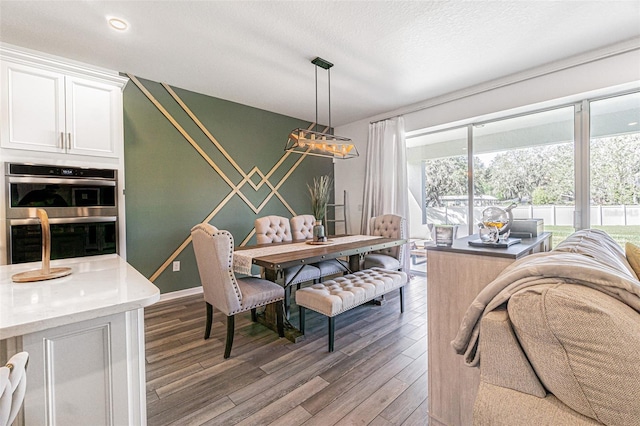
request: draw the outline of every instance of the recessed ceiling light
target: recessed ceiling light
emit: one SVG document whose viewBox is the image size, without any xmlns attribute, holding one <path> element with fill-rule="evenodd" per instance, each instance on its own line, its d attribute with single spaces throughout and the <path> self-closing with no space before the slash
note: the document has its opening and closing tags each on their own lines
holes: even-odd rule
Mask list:
<svg viewBox="0 0 640 426">
<path fill-rule="evenodd" d="M 110 26 L 114 29 L 119 31 L 123 31 L 127 30 L 128 26 L 127 22 L 119 18 L 112 17 L 107 19 Z"/>
<path fill-rule="evenodd" d="M 636 121 L 628 123 L 628 126 L 634 126 L 638 124 L 638 123 L 639 122 Z"/>
</svg>

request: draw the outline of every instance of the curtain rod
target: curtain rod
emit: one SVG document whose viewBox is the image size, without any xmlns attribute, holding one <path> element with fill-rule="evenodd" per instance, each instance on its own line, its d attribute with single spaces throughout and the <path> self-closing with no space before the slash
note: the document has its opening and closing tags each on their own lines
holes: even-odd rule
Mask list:
<svg viewBox="0 0 640 426">
<path fill-rule="evenodd" d="M 475 89 L 471 88 L 467 94 L 464 89 L 453 93 L 448 96 L 444 95 L 434 98 L 431 103 L 416 106 L 409 110 L 375 120 L 370 121 L 371 124 L 417 112 L 458 100 L 479 94 L 487 92 L 544 76 L 568 69 L 587 64 L 640 49 L 638 42 L 640 38 L 628 41 L 616 51 L 609 51 L 605 48 L 599 51 L 606 51 L 588 59 L 575 62 L 569 58 L 546 70 L 541 70 L 538 72 L 530 72 L 524 71 L 515 75 L 511 81 L 507 77 L 501 82 L 497 82 L 492 85 L 486 83 L 486 87 L 482 84 Z"/>
</svg>

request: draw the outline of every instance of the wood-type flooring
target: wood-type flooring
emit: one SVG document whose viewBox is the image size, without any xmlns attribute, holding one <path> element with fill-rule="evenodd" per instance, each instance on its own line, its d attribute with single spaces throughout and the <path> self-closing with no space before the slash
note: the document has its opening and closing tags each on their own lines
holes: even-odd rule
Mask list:
<svg viewBox="0 0 640 426">
<path fill-rule="evenodd" d="M 417 276 L 405 286 L 405 313 L 400 313 L 398 291 L 387 294 L 383 306 L 368 304 L 353 309 L 336 317 L 335 352 L 327 352 L 327 318 L 312 311 L 307 311 L 305 340 L 295 344 L 283 338 L 260 324 L 251 322 L 249 313 L 237 315 L 235 337 L 231 357 L 224 361 L 223 356 L 227 317 L 215 310 L 211 339 L 204 341 L 205 306 L 202 294 L 160 302 L 145 309 L 147 408 L 149 426 L 178 425 L 323 425 L 427 425 L 427 369 L 426 278 Z M 292 305 L 290 323 L 298 325 L 297 306 Z"/>
</svg>

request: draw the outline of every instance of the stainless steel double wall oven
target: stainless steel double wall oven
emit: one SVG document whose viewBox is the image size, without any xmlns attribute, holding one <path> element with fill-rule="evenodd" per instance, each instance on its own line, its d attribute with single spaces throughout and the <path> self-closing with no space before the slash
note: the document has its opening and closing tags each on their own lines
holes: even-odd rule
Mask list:
<svg viewBox="0 0 640 426">
<path fill-rule="evenodd" d="M 11 264 L 41 260 L 41 227 L 35 213 L 36 208 L 46 209 L 49 218 L 51 233 L 51 258 L 56 259 L 116 253 L 118 245 L 117 171 L 110 169 L 98 169 L 30 164 L 5 163 L 7 237 L 8 257 L 7 261 Z"/>
</svg>

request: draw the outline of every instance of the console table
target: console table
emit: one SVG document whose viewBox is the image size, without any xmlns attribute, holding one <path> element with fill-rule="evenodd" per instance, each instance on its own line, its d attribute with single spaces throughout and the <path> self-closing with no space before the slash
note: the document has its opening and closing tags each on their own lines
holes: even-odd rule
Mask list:
<svg viewBox="0 0 640 426">
<path fill-rule="evenodd" d="M 516 260 L 533 253 L 551 250 L 551 233 L 544 233 L 535 238 L 523 239 L 521 243 L 505 248 L 477 247 L 467 245 L 469 240 L 478 239 L 477 234 L 455 240 L 451 247 L 427 247 L 428 331 L 429 416 L 431 425 L 443 425 L 452 426 L 473 424 L 472 416 L 473 406 L 480 380 L 480 372 L 478 368 L 470 368 L 464 364 L 463 357 L 456 354 L 450 343 L 454 339 L 467 308 L 482 289 L 497 277 L 499 273 Z"/>
</svg>

